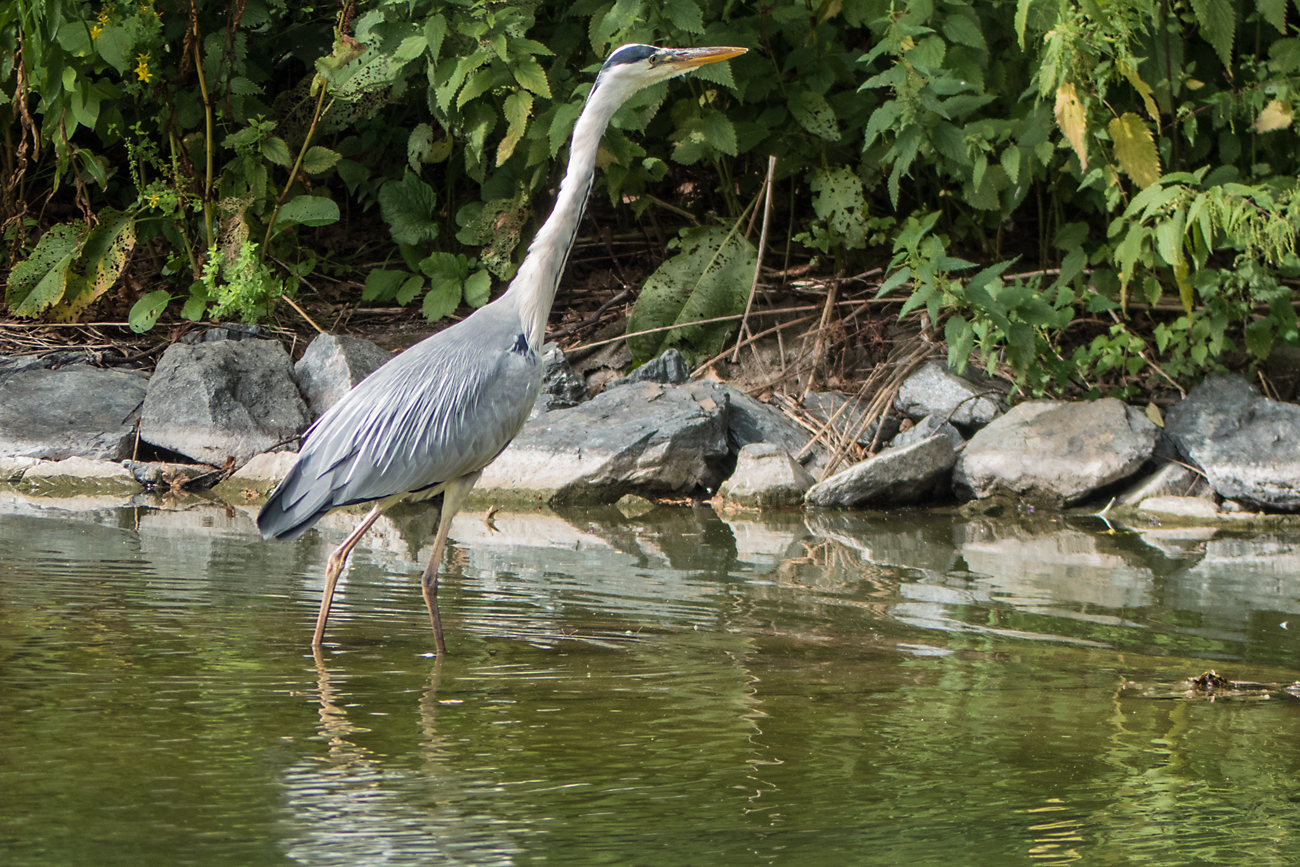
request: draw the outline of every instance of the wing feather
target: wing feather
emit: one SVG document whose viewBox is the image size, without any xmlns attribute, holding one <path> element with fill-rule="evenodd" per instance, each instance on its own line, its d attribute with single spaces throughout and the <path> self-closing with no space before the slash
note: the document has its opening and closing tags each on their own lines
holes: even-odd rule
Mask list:
<svg viewBox="0 0 1300 867">
<path fill-rule="evenodd" d="M 540 389 L 540 362 L 535 350 L 518 351 L 519 317 L 489 305 L 472 316 L 410 348 L 359 384 L 310 428 L 297 462 L 258 516 L 263 535 L 292 539 L 333 508 L 421 491 L 481 469 L 499 453 L 521 429 Z"/>
</svg>

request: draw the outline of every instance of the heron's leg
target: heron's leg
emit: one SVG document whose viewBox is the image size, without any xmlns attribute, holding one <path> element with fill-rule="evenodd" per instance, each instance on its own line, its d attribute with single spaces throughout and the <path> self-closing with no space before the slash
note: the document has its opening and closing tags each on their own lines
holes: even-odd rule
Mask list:
<svg viewBox="0 0 1300 867">
<path fill-rule="evenodd" d="M 422 576 L 422 590 L 434 632 L 436 652 L 440 658 L 446 653 L 437 601 L 437 575 L 452 520 L 460 509 L 463 499 L 478 479 L 479 471 L 445 483 L 438 527 L 431 556 Z"/>
<path fill-rule="evenodd" d="M 384 511 L 382 505 L 376 504 L 361 523 L 327 559 L 325 586 L 312 642 L 312 647 L 317 650 L 321 644 L 324 630 L 329 614 L 336 583 L 340 575 L 348 556 L 357 543 Z"/>
</svg>

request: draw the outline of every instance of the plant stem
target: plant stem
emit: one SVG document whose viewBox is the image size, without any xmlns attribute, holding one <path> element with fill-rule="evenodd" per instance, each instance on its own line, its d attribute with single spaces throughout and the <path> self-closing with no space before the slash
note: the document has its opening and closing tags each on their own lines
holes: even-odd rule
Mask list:
<svg viewBox="0 0 1300 867">
<path fill-rule="evenodd" d="M 323 84 L 317 96 L 316 105 L 311 123 L 306 133 L 300 150 L 290 172 L 289 177 L 276 201 L 275 206 L 268 221 L 266 232 L 258 255 L 264 257 L 274 230 L 276 218 L 281 207 L 298 174 L 310 144 L 320 117 L 327 108 L 333 104 L 334 98 L 330 99 L 328 106 L 324 102 L 326 94 Z"/>
<path fill-rule="evenodd" d="M 200 41 L 196 35 L 194 50 L 195 64 L 205 111 L 206 127 L 205 140 L 206 162 L 206 171 L 202 202 L 204 214 L 206 250 L 210 252 L 214 244 L 211 192 L 213 183 L 214 165 L 214 126 L 212 101 L 207 86 L 201 56 Z"/>
</svg>

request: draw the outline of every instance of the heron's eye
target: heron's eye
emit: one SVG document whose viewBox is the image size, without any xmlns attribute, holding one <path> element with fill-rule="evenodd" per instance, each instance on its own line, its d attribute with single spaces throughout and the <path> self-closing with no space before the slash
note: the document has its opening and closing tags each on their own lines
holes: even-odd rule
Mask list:
<svg viewBox="0 0 1300 867">
<path fill-rule="evenodd" d="M 656 54 L 652 54 L 648 59 L 650 67 L 654 67 L 659 63 L 661 59 L 660 55 Z"/>
</svg>

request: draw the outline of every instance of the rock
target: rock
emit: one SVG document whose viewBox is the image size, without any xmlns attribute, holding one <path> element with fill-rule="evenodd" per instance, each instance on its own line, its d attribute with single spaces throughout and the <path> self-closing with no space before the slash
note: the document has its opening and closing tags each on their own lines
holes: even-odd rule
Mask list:
<svg viewBox="0 0 1300 867">
<path fill-rule="evenodd" d="M 949 436 L 939 433 L 912 445 L 897 449 L 887 449 L 816 484 L 807 491 L 805 502 L 812 506 L 850 508 L 874 505 L 891 506 L 914 504 L 931 499 L 947 491 L 950 475 L 957 453 Z"/>
<path fill-rule="evenodd" d="M 262 453 L 255 456 L 229 477 L 215 486 L 212 492 L 217 496 L 235 503 L 246 503 L 264 497 L 287 476 L 297 459 L 297 453 L 288 451 Z"/>
<path fill-rule="evenodd" d="M 1300 406 L 1264 398 L 1243 378 L 1234 374 L 1215 373 L 1210 375 L 1167 413 L 1165 432 L 1182 457 L 1201 468 L 1217 494 L 1226 499 L 1241 501 L 1255 508 L 1292 512 L 1300 510 Z"/>
<path fill-rule="evenodd" d="M 683 357 L 677 349 L 669 348 L 658 357 L 640 366 L 624 379 L 613 381 L 609 386 L 646 382 L 679 385 L 689 381 L 689 371 Z"/>
<path fill-rule="evenodd" d="M 1004 390 L 992 382 L 982 383 L 951 372 L 943 362 L 928 362 L 904 381 L 895 400 L 894 407 L 897 412 L 915 419 L 936 415 L 956 425 L 969 428 L 983 427 L 1002 414 L 1005 408 Z"/>
<path fill-rule="evenodd" d="M 805 492 L 815 483 L 814 477 L 790 456 L 789 452 L 777 445 L 765 443 L 750 443 L 740 450 L 735 471 L 720 487 L 716 501 L 724 508 L 764 509 L 798 506 L 803 500 Z"/>
<path fill-rule="evenodd" d="M 615 506 L 627 519 L 636 519 L 656 509 L 656 503 L 633 494 L 625 494 L 615 502 Z"/>
<path fill-rule="evenodd" d="M 82 363 L 48 370 L 33 364 L 10 370 L 0 383 L 0 456 L 60 460 L 73 456 L 104 460 L 120 460 L 130 456 L 134 447 L 140 407 L 145 398 L 148 377 L 142 372 L 93 368 Z"/>
<path fill-rule="evenodd" d="M 1159 433 L 1155 425 L 1139 410 L 1110 397 L 1092 402 L 1031 401 L 1018 405 L 975 434 L 958 459 L 954 472 L 954 487 L 964 496 L 1016 498 L 1031 504 L 1057 508 L 1074 504 L 1101 488 L 1131 476 L 1151 457 Z"/>
<path fill-rule="evenodd" d="M 900 448 L 915 444 L 937 433 L 941 433 L 949 438 L 956 450 L 965 445 L 965 439 L 957 428 L 938 415 L 928 415 L 910 428 L 897 434 L 889 444 L 890 448 Z"/>
<path fill-rule="evenodd" d="M 130 460 L 121 462 L 123 466 L 139 482 L 147 488 L 170 488 L 177 484 L 183 485 L 207 475 L 214 474 L 213 469 L 205 465 L 184 464 L 160 462 L 144 462 Z"/>
<path fill-rule="evenodd" d="M 1186 467 L 1176 463 L 1167 463 L 1155 473 L 1139 481 L 1116 499 L 1117 506 L 1136 506 L 1148 498 L 1170 496 L 1211 498 L 1213 491 L 1203 476 Z"/>
<path fill-rule="evenodd" d="M 728 441 L 732 450 L 738 453 L 743 447 L 752 443 L 766 443 L 778 446 L 793 456 L 799 453 L 806 445 L 810 438 L 809 432 L 775 407 L 761 402 L 741 390 L 729 385 L 722 385 L 730 403 L 730 411 L 728 429 Z M 805 461 L 815 463 L 817 459 L 824 455 L 825 449 L 819 445 L 814 447 Z"/>
<path fill-rule="evenodd" d="M 542 390 L 537 401 L 535 411 L 548 412 L 557 409 L 563 409 L 575 406 L 587 398 L 588 393 L 585 379 L 574 370 L 557 343 L 548 343 L 543 348 L 543 373 Z"/>
<path fill-rule="evenodd" d="M 729 452 L 727 444 L 728 399 L 725 390 L 708 383 L 669 386 L 652 383 L 637 383 L 609 390 L 576 407 L 542 414 L 530 421 L 507 449 L 485 469 L 471 497 L 492 504 L 544 502 L 551 505 L 612 503 L 628 492 L 644 496 L 689 495 L 715 487 L 721 480 Z"/>
<path fill-rule="evenodd" d="M 26 457 L 0 457 L 0 483 L 13 483 L 19 481 L 27 470 L 41 462 L 39 459 Z"/>
<path fill-rule="evenodd" d="M 290 359 L 279 343 L 265 340 L 225 340 L 191 345 L 176 344 L 166 349 L 149 384 L 141 416 L 141 437 L 148 442 L 205 463 L 221 466 L 229 456 L 240 466 L 255 455 L 293 442 L 311 419 L 292 379 Z"/>
<path fill-rule="evenodd" d="M 64 497 L 83 494 L 105 494 L 128 495 L 140 492 L 143 488 L 130 472 L 119 463 L 78 457 L 73 457 L 58 461 L 42 461 L 26 470 L 17 486 L 21 490 L 39 495 Z"/>
<path fill-rule="evenodd" d="M 1138 511 L 1178 517 L 1212 518 L 1219 516 L 1219 511 L 1214 501 L 1198 497 L 1178 496 L 1157 496 L 1146 498 L 1138 507 Z"/>
<path fill-rule="evenodd" d="M 301 358 L 293 367 L 293 378 L 313 417 L 319 417 L 368 375 L 391 359 L 393 355 L 370 341 L 351 337 L 320 333 L 309 345 Z"/>
</svg>

